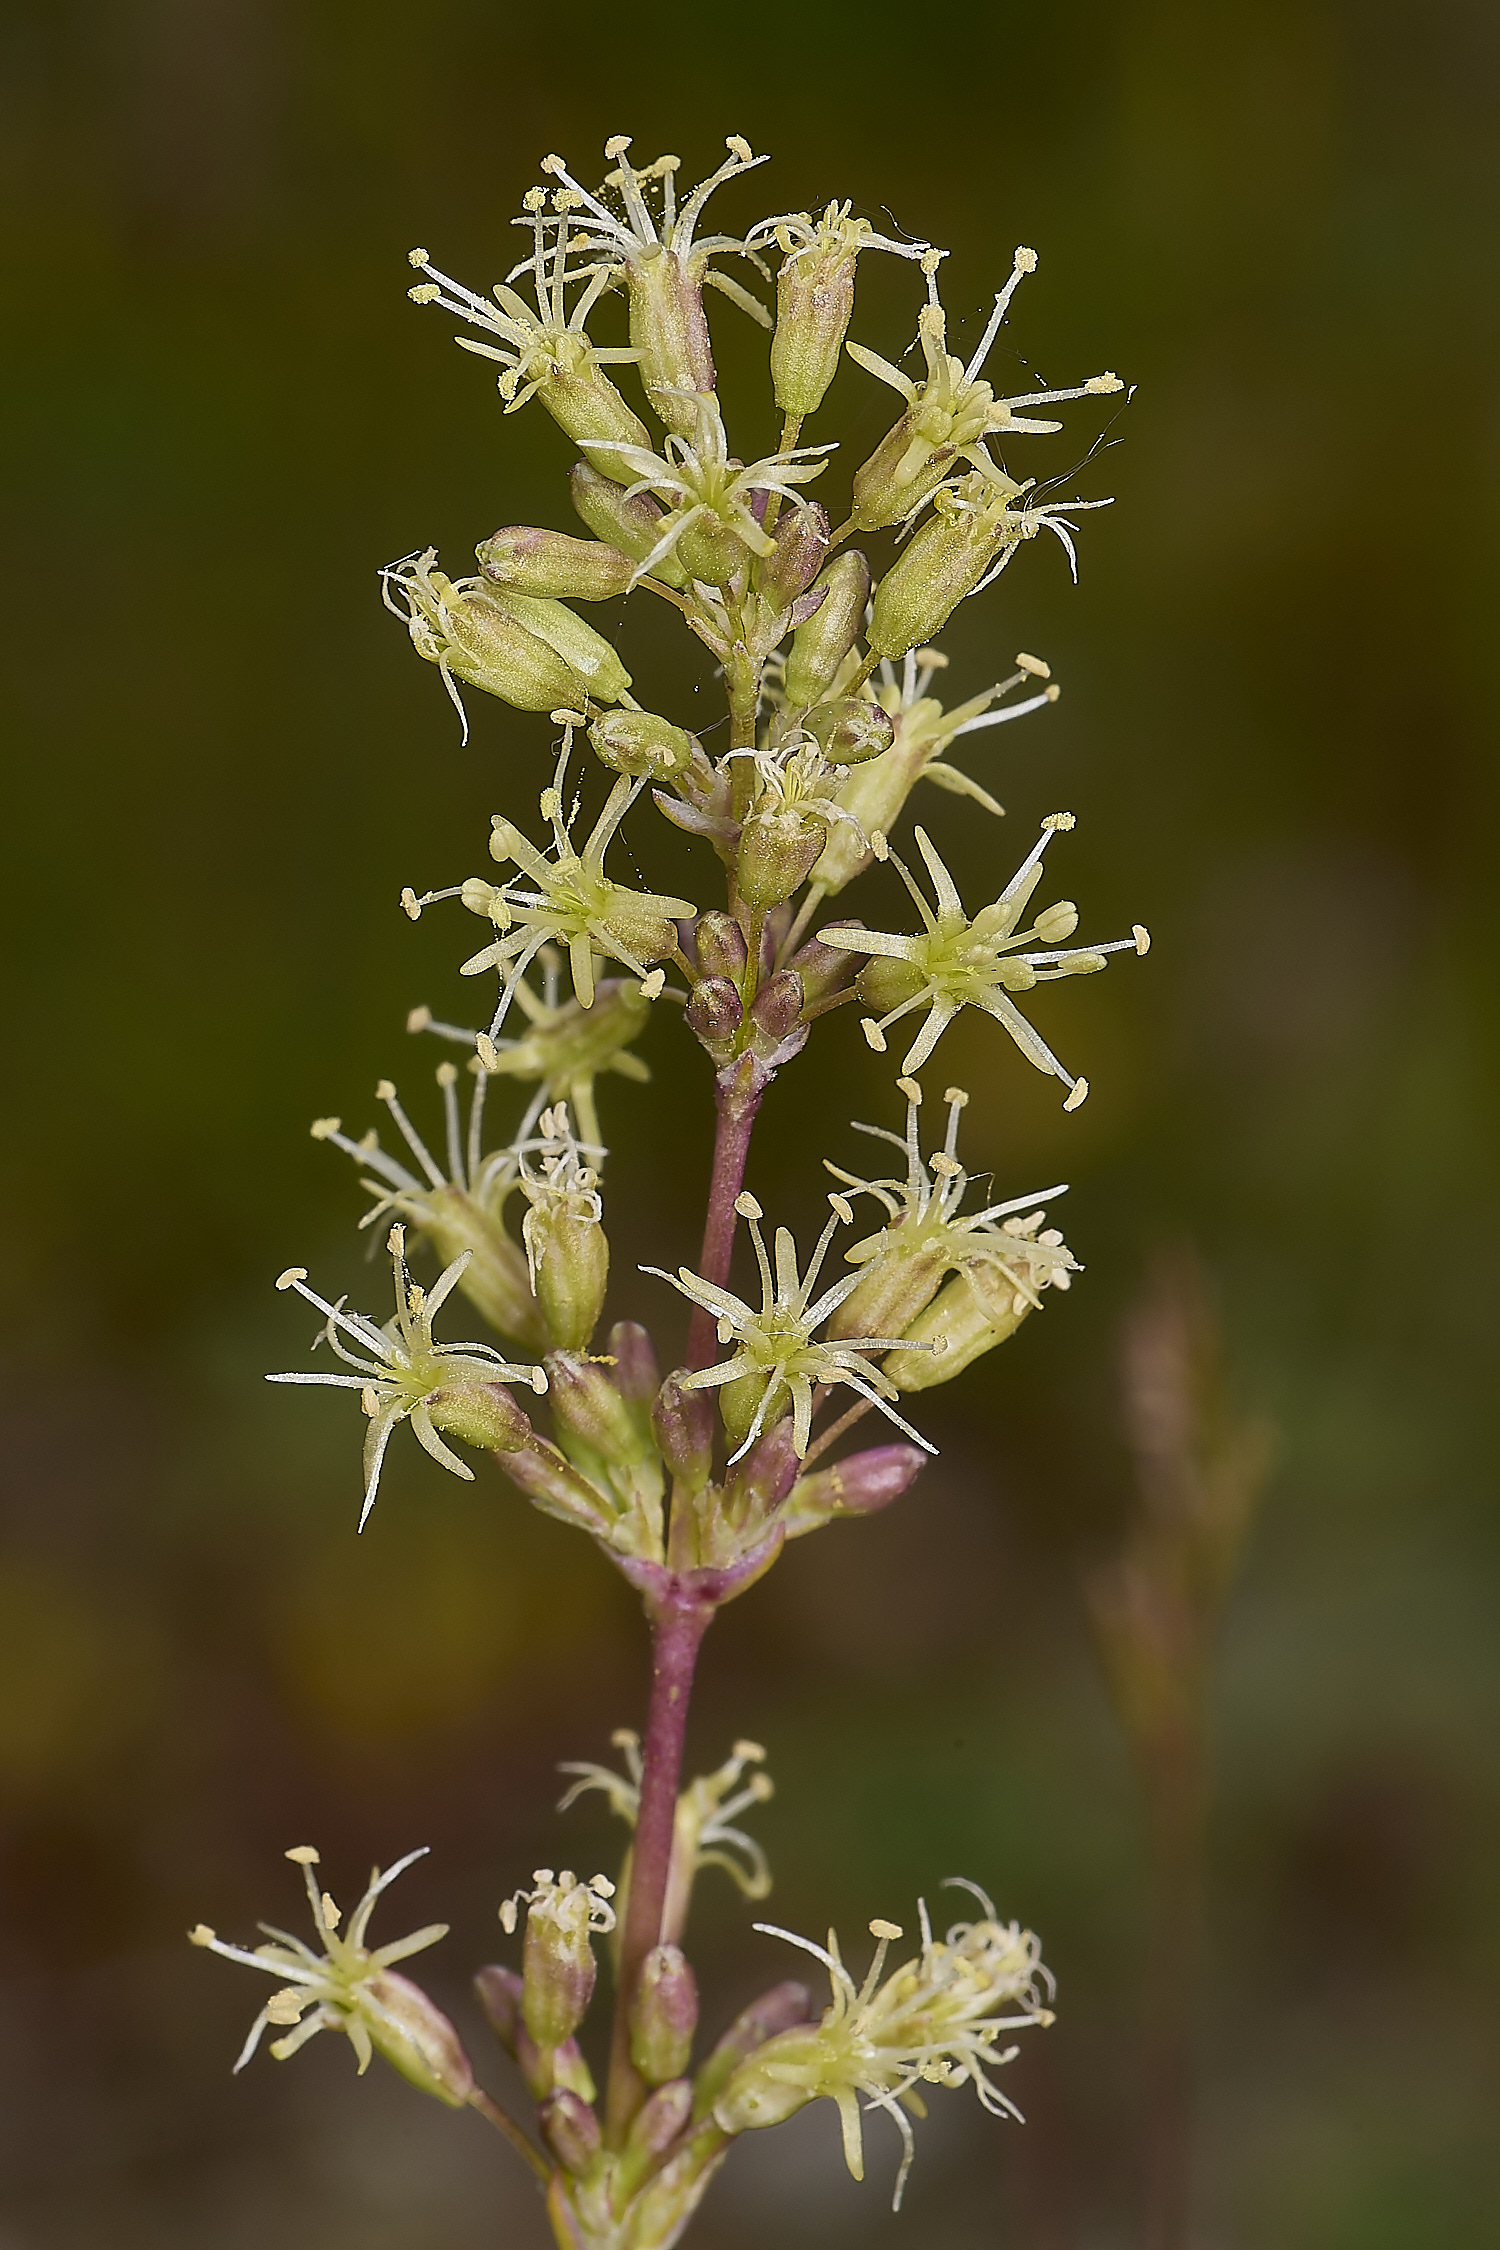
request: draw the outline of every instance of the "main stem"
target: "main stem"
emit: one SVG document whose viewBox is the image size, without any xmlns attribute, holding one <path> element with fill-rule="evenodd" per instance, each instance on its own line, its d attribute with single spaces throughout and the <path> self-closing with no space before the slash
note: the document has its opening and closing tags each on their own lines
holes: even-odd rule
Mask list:
<svg viewBox="0 0 1500 2250">
<path fill-rule="evenodd" d="M 755 1118 L 768 1081 L 748 1056 L 719 1075 L 716 1085 L 717 1120 L 712 1172 L 698 1272 L 702 1278 L 717 1287 L 727 1286 L 736 1224 L 735 1202 L 743 1187 L 748 1151 Z M 713 1314 L 695 1306 L 690 1326 L 687 1359 L 688 1369 L 696 1371 L 711 1365 L 716 1353 L 716 1323 Z"/>
<path fill-rule="evenodd" d="M 660 1941 L 669 1876 L 689 1705 L 699 1645 L 714 1613 L 711 1602 L 672 1588 L 655 1601 L 652 1619 L 652 1687 L 642 1751 L 643 1767 L 622 1939 L 606 2112 L 606 2135 L 612 2145 L 619 2146 L 646 2090 L 630 2058 L 629 2010 L 644 1959 Z"/>
</svg>

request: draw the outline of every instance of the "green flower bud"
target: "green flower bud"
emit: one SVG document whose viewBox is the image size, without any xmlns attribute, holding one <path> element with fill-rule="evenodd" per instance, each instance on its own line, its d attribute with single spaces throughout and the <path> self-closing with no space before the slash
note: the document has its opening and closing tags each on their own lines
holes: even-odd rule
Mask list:
<svg viewBox="0 0 1500 2250">
<path fill-rule="evenodd" d="M 538 2121 L 544 2140 L 562 2167 L 575 2176 L 584 2176 L 593 2168 L 601 2147 L 601 2132 L 597 2116 L 589 2104 L 569 2088 L 557 2088 L 539 2107 Z"/>
<path fill-rule="evenodd" d="M 485 577 L 495 584 L 534 597 L 597 601 L 626 593 L 631 575 L 630 559 L 602 540 L 584 541 L 555 531 L 533 527 L 503 527 L 475 550 Z"/>
<path fill-rule="evenodd" d="M 570 494 L 575 511 L 598 538 L 610 544 L 634 562 L 643 562 L 653 551 L 661 540 L 665 511 L 647 492 L 628 496 L 626 486 L 611 479 L 587 461 L 579 461 L 570 472 Z M 686 584 L 687 573 L 670 553 L 654 566 L 652 575 L 675 588 Z"/>
<path fill-rule="evenodd" d="M 813 586 L 826 589 L 821 606 L 796 630 L 786 664 L 785 687 L 788 706 L 799 711 L 815 704 L 827 693 L 862 629 L 870 588 L 870 569 L 865 557 L 857 550 L 846 550 L 827 565 Z"/>
<path fill-rule="evenodd" d="M 692 763 L 695 744 L 691 735 L 662 718 L 644 711 L 615 710 L 596 716 L 589 728 L 589 741 L 603 764 L 615 771 L 635 777 L 646 774 L 658 780 L 685 770 Z"/>
<path fill-rule="evenodd" d="M 857 765 L 880 756 L 894 743 L 894 723 L 889 713 L 876 703 L 859 696 L 838 698 L 815 706 L 799 722 L 803 731 L 812 736 L 830 762 L 842 765 Z"/>
<path fill-rule="evenodd" d="M 436 551 L 429 549 L 419 558 L 386 571 L 387 607 L 393 587 L 406 602 L 410 636 L 419 654 L 440 669 L 456 702 L 455 680 L 478 687 L 521 710 L 540 711 L 579 706 L 597 691 L 600 700 L 616 699 L 595 689 L 592 678 L 601 666 L 596 652 L 586 675 L 557 644 L 557 631 L 547 632 L 482 580 L 452 581 L 433 567 Z M 619 666 L 606 642 L 598 644 Z"/>
<path fill-rule="evenodd" d="M 491 598 L 555 651 L 585 683 L 585 697 L 600 703 L 616 703 L 631 686 L 631 676 L 610 643 L 560 602 L 496 588 Z"/>
<path fill-rule="evenodd" d="M 831 532 L 826 511 L 814 501 L 787 510 L 778 520 L 773 534 L 775 553 L 758 561 L 755 588 L 770 610 L 778 614 L 787 611 L 811 587 L 826 558 Z"/>
<path fill-rule="evenodd" d="M 529 1446 L 534 1433 L 528 1419 L 504 1384 L 466 1378 L 448 1381 L 429 1393 L 424 1403 L 432 1426 L 471 1445 L 501 1453 L 511 1453 Z"/>
<path fill-rule="evenodd" d="M 630 2007 L 630 2057 L 641 2076 L 653 2087 L 680 2078 L 687 2068 L 698 2017 L 698 1997 L 694 1974 L 680 1947 L 672 1943 L 654 1947 L 642 1965 Z"/>
<path fill-rule="evenodd" d="M 929 418 L 924 408 L 915 406 L 904 413 L 866 462 L 856 471 L 853 481 L 853 521 L 864 531 L 891 527 L 909 517 L 934 493 L 953 468 L 959 454 L 959 445 L 928 436 L 923 425 Z"/>
<path fill-rule="evenodd" d="M 915 534 L 877 588 L 868 639 L 870 647 L 886 658 L 897 658 L 935 637 L 955 608 L 977 588 L 1001 554 L 1006 559 L 1019 540 L 1034 535 L 1035 525 L 1009 513 L 1009 501 L 1019 488 L 999 489 L 978 471 L 938 496 L 935 513 Z"/>
</svg>

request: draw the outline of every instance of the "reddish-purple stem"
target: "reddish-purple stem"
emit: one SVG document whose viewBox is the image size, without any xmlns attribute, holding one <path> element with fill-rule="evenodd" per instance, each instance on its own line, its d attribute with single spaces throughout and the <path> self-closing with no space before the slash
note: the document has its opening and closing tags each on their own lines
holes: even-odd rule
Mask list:
<svg viewBox="0 0 1500 2250">
<path fill-rule="evenodd" d="M 767 1081 L 741 1064 L 732 1074 L 727 1073 L 716 1082 L 717 1123 L 710 1190 L 698 1271 L 703 1280 L 722 1288 L 728 1281 L 736 1224 L 735 1203 L 743 1185 L 751 1133 Z M 716 1321 L 711 1313 L 695 1306 L 690 1327 L 686 1365 L 694 1371 L 711 1365 L 716 1353 Z"/>
<path fill-rule="evenodd" d="M 607 2132 L 618 2145 L 645 2090 L 629 2058 L 629 2005 L 644 1959 L 660 1940 L 663 1909 L 667 1892 L 689 1704 L 698 1649 L 715 1609 L 711 1601 L 673 1585 L 652 1604 L 652 1685 L 643 1749 L 643 1768 L 623 1932 L 607 2105 Z"/>
</svg>

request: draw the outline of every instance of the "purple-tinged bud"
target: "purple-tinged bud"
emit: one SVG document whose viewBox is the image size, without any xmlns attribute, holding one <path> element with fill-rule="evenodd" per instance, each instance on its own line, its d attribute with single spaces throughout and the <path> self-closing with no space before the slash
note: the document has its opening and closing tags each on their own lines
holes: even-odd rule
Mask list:
<svg viewBox="0 0 1500 2250">
<path fill-rule="evenodd" d="M 514 526 L 503 528 L 478 546 L 475 553 L 485 577 L 498 586 L 538 597 L 589 601 L 606 600 L 628 592 L 633 562 L 613 545 L 600 540 L 586 541 L 540 527 Z"/>
<path fill-rule="evenodd" d="M 737 1524 L 766 1519 L 776 1511 L 796 1484 L 800 1464 L 794 1448 L 794 1426 L 790 1417 L 784 1417 L 758 1440 L 746 1458 L 728 1471 L 725 1488 L 725 1513 Z"/>
<path fill-rule="evenodd" d="M 576 2177 L 585 2176 L 593 2167 L 601 2148 L 601 2130 L 594 2109 L 569 2088 L 558 2088 L 539 2107 L 538 2121 L 544 2140 L 562 2167 Z"/>
<path fill-rule="evenodd" d="M 829 762 L 844 765 L 857 765 L 882 755 L 894 742 L 894 724 L 890 714 L 874 702 L 857 696 L 839 698 L 814 706 L 799 723 L 804 731 L 812 736 Z"/>
<path fill-rule="evenodd" d="M 751 2004 L 733 2021 L 695 2077 L 694 2114 L 701 2118 L 711 2110 L 721 2091 L 742 2061 L 771 2038 L 808 2021 L 813 2012 L 809 1989 L 798 1981 L 789 1980 L 774 1987 Z"/>
<path fill-rule="evenodd" d="M 798 1025 L 805 1001 L 801 978 L 789 968 L 779 972 L 763 985 L 750 1010 L 753 1021 L 764 1036 L 776 1041 L 785 1040 Z"/>
<path fill-rule="evenodd" d="M 819 936 L 805 943 L 787 965 L 797 973 L 802 983 L 807 1006 L 843 988 L 851 979 L 850 963 L 856 958 L 841 948 L 826 945 Z M 856 928 L 864 926 L 856 917 L 829 924 L 827 928 Z"/>
<path fill-rule="evenodd" d="M 573 1466 L 557 1448 L 534 1434 L 529 1446 L 505 1455 L 503 1465 L 512 1481 L 541 1512 L 607 1540 L 616 1521 L 613 1506 L 581 1471 Z"/>
<path fill-rule="evenodd" d="M 796 630 L 786 664 L 785 689 L 789 708 L 798 711 L 816 704 L 826 695 L 862 629 L 871 583 L 869 565 L 859 550 L 846 550 L 827 565 L 814 585 L 825 589 L 825 597 L 816 612 Z"/>
<path fill-rule="evenodd" d="M 774 529 L 775 554 L 761 559 L 757 566 L 757 591 L 769 608 L 778 613 L 788 611 L 814 581 L 827 556 L 831 530 L 826 512 L 814 501 L 790 509 L 781 516 Z"/>
<path fill-rule="evenodd" d="M 670 2083 L 660 2085 L 644 2104 L 632 2122 L 627 2141 L 627 2166 L 631 2155 L 659 2157 L 677 2138 L 691 2118 L 693 2110 L 693 2090 L 689 2081 L 680 2078 Z"/>
<path fill-rule="evenodd" d="M 592 532 L 638 564 L 650 557 L 663 535 L 664 508 L 644 492 L 627 498 L 627 485 L 614 482 L 588 462 L 578 462 L 570 472 L 570 494 L 574 509 Z M 653 566 L 652 575 L 677 588 L 686 583 L 686 572 L 671 554 Z M 647 442 L 647 434 L 642 427 L 641 443 Z"/>
<path fill-rule="evenodd" d="M 603 764 L 615 771 L 636 777 L 648 775 L 657 780 L 685 772 L 693 760 L 694 738 L 664 719 L 648 712 L 619 709 L 599 715 L 588 728 L 590 743 Z"/>
<path fill-rule="evenodd" d="M 697 962 L 704 975 L 738 981 L 743 975 L 748 959 L 746 938 L 738 920 L 727 912 L 712 910 L 698 916 L 695 935 Z"/>
<path fill-rule="evenodd" d="M 522 1979 L 519 1973 L 501 1964 L 488 1964 L 480 1969 L 473 1979 L 474 1989 L 489 2026 L 505 2050 L 515 2057 L 524 2026 L 522 2011 Z"/>
<path fill-rule="evenodd" d="M 698 2016 L 698 1999 L 695 1975 L 680 1947 L 672 1943 L 654 1947 L 642 1964 L 630 2008 L 630 2053 L 635 2067 L 648 2084 L 661 2087 L 668 2080 L 680 2079 L 687 2067 Z"/>
<path fill-rule="evenodd" d="M 835 1466 L 800 1479 L 794 1487 L 783 1515 L 788 1538 L 800 1536 L 834 1519 L 874 1514 L 904 1494 L 929 1457 L 914 1446 L 892 1443 L 857 1453 Z"/>
<path fill-rule="evenodd" d="M 548 1356 L 549 1390 L 557 1439 L 570 1458 L 587 1468 L 590 1455 L 617 1467 L 637 1466 L 654 1451 L 647 1405 L 624 1396 L 610 1369 L 581 1354 L 558 1352 Z"/>
<path fill-rule="evenodd" d="M 662 1384 L 651 1413 L 658 1447 L 672 1477 L 690 1492 L 700 1491 L 707 1484 L 712 1473 L 714 1420 L 712 1402 L 706 1390 L 683 1391 L 680 1380 L 686 1369 L 670 1374 Z"/>
<path fill-rule="evenodd" d="M 716 1060 L 724 1059 L 726 1050 L 731 1049 L 743 1021 L 743 1004 L 737 987 L 724 978 L 704 976 L 696 985 L 685 1009 L 687 1026 Z"/>
<path fill-rule="evenodd" d="M 648 1331 L 639 1322 L 621 1321 L 612 1328 L 606 1340 L 606 1353 L 615 1360 L 613 1380 L 622 1397 L 637 1407 L 649 1410 L 661 1385 L 661 1375 L 655 1347 Z"/>
</svg>

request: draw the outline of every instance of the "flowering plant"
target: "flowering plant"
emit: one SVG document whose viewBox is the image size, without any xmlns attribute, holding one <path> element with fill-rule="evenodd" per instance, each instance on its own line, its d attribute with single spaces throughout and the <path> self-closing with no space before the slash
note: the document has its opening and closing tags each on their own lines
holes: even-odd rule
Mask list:
<svg viewBox="0 0 1500 2250">
<path fill-rule="evenodd" d="M 1070 512 L 1104 503 L 1042 501 L 1000 449 L 1062 427 L 1033 410 L 1122 388 L 1110 372 L 1065 389 L 998 398 L 983 368 L 1035 253 L 1021 248 L 968 364 L 949 352 L 936 248 L 877 234 L 845 204 L 767 218 L 740 236 L 699 231 L 709 197 L 764 162 L 735 136 L 724 164 L 679 203 L 675 156 L 637 167 L 620 137 L 597 192 L 548 155 L 520 220 L 531 248 L 490 298 L 449 279 L 418 249 L 412 298 L 459 317 L 464 347 L 495 363 L 506 415 L 535 399 L 578 446 L 569 496 L 586 534 L 507 525 L 477 546 L 478 573 L 450 579 L 427 548 L 383 571 L 384 597 L 457 706 L 475 689 L 557 729 L 538 842 L 526 819 L 497 812 L 488 835 L 493 874 L 402 897 L 410 917 L 452 900 L 487 928 L 461 969 L 491 995 L 471 1028 L 413 1011 L 408 1026 L 462 1049 L 472 1089 L 464 1118 L 455 1062 L 439 1065 L 444 1137 L 430 1145 L 387 1080 L 377 1090 L 401 1145 L 321 1119 L 312 1132 L 352 1157 L 389 1240 L 396 1309 L 384 1322 L 316 1292 L 296 1266 L 279 1283 L 316 1306 L 336 1367 L 271 1378 L 357 1390 L 367 1420 L 361 1528 L 375 1503 L 388 1440 L 403 1420 L 441 1467 L 473 1477 L 459 1446 L 490 1455 L 528 1501 L 588 1534 L 642 1596 L 653 1648 L 645 1729 L 617 1734 L 626 1771 L 583 1762 L 571 1793 L 600 1788 L 633 1834 L 617 1880 L 540 1869 L 498 1909 L 507 1936 L 524 1924 L 520 1964 L 482 1967 L 476 1989 L 535 2106 L 534 2135 L 482 2089 L 454 2028 L 395 1964 L 446 1934 L 439 1925 L 371 1950 L 365 1936 L 375 1900 L 415 1853 L 372 1881 L 347 1927 L 298 1846 L 321 1952 L 276 1929 L 251 1952 L 197 1928 L 193 1942 L 279 1978 L 236 2066 L 274 2025 L 278 2060 L 328 2028 L 447 2104 L 481 2110 L 537 2174 L 561 2250 L 662 2250 L 677 2239 L 735 2140 L 825 2096 L 838 2106 L 849 2170 L 863 2175 L 862 2107 L 886 2111 L 903 2136 L 898 2204 L 926 2087 L 968 2084 L 998 2114 L 1010 2033 L 1052 2020 L 1038 1944 L 968 1883 L 980 1913 L 937 1937 L 921 1904 L 919 1950 L 888 1970 L 897 1924 L 874 1921 L 875 1956 L 858 1982 L 838 1947 L 775 1930 L 827 1970 L 829 2004 L 790 1979 L 757 2000 L 695 2061 L 698 1989 L 683 1945 L 696 1873 L 717 1864 L 754 1900 L 771 1885 L 761 1847 L 734 1822 L 770 1792 L 759 1745 L 741 1742 L 718 1772 L 685 1783 L 682 1753 L 695 1664 L 713 1617 L 773 1566 L 786 1541 L 896 1501 L 934 1451 L 905 1404 L 999 1345 L 1079 1269 L 1045 1207 L 1062 1190 L 972 1195 L 957 1143 L 966 1093 L 950 1087 L 940 1145 L 924 1150 L 922 1068 L 963 1007 L 988 1013 L 1076 1109 L 1089 1090 L 1048 1048 L 1018 1003 L 1037 983 L 1100 970 L 1147 935 L 1077 946 L 1071 901 L 1033 908 L 1047 849 L 1074 821 L 1054 812 L 1015 875 L 971 917 L 930 835 L 914 830 L 932 900 L 888 841 L 919 781 L 1001 811 L 948 752 L 964 737 L 1046 708 L 1059 692 L 1040 658 L 948 709 L 930 692 L 947 664 L 933 637 L 1044 529 L 1076 560 Z M 599 1080 L 648 1078 L 633 1042 L 654 1006 L 675 1007 L 711 1064 L 717 1125 L 698 1264 L 641 1270 L 640 1309 L 692 1306 L 684 1359 L 664 1373 L 647 1326 L 627 1317 L 598 1334 L 611 1281 Z M 808 1254 L 781 1225 L 768 1246 L 746 1174 L 756 1112 L 822 1018 L 854 1002 L 877 1054 L 895 1023 L 916 1018 L 901 1070 L 904 1128 L 856 1127 L 900 1152 L 888 1178 L 832 1165 L 831 1216 Z M 575 606 L 624 595 L 669 604 L 717 662 L 729 711 L 721 745 L 636 702 L 625 660 Z M 703 294 L 710 285 L 768 330 L 779 445 L 745 465 L 725 431 Z M 842 522 L 815 497 L 835 446 L 800 442 L 844 353 L 901 401 L 894 423 L 855 473 Z M 924 282 L 915 375 L 848 338 L 859 259 L 878 253 L 912 262 Z M 604 870 L 621 825 L 651 808 L 699 842 L 722 904 L 635 888 Z M 824 909 L 877 862 L 901 876 L 919 926 L 878 929 Z M 612 1941 L 614 2021 L 601 2093 L 583 2046 L 601 1936 Z M 496 1080 L 526 1097 L 501 1146 L 485 1141 Z M 758 1298 L 728 1285 L 740 1219 L 758 1268 Z M 461 1299 L 500 1341 L 438 1341 Z M 898 549 L 881 576 L 853 538 L 892 530 Z M 591 326 L 623 294 L 628 341 L 596 342 Z M 871 1409 L 900 1436 L 840 1451 Z M 443 1269 L 426 1288 L 407 1269 L 409 1239 Z M 614 382 L 622 368 L 640 382 L 639 412 Z"/>
</svg>

